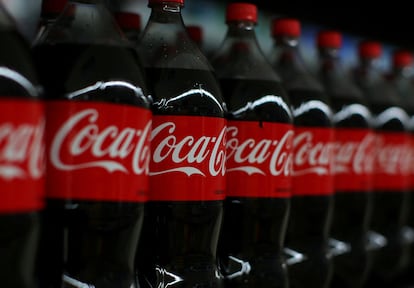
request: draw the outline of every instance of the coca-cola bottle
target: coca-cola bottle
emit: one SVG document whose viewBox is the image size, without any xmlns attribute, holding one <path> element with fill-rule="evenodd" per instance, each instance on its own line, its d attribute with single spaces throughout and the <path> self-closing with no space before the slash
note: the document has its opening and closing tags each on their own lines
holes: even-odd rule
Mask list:
<svg viewBox="0 0 414 288">
<path fill-rule="evenodd" d="M 129 41 L 131 41 L 134 45 L 138 45 L 137 44 L 141 35 L 141 16 L 139 13 L 131 11 L 116 11 L 113 13 L 116 21 L 119 26 Z"/>
<path fill-rule="evenodd" d="M 374 163 L 373 206 L 371 225 L 371 229 L 377 233 L 376 240 L 384 244 L 373 251 L 373 263 L 368 283 L 373 287 L 392 287 L 396 276 L 407 263 L 408 249 L 408 243 L 404 240 L 405 228 L 408 210 L 407 178 L 406 174 L 407 149 L 409 142 L 407 127 L 408 116 L 401 103 L 397 91 L 391 82 L 384 75 L 384 70 L 379 66 L 382 54 L 382 44 L 376 41 L 366 40 L 359 43 L 358 50 L 359 60 L 357 65 L 352 71 L 354 80 L 363 91 L 373 114 L 373 124 L 376 136 L 376 155 Z"/>
<path fill-rule="evenodd" d="M 144 204 L 148 197 L 151 121 L 150 102 L 147 95 L 146 86 L 137 61 L 137 53 L 122 35 L 111 13 L 100 0 L 70 0 L 61 15 L 32 48 L 41 83 L 45 87 L 47 122 L 46 126 L 47 164 L 47 207 L 45 211 L 42 244 L 43 253 L 38 266 L 41 271 L 40 287 L 135 287 L 134 260 L 144 214 Z M 58 283 L 63 277 L 63 284 Z"/>
<path fill-rule="evenodd" d="M 335 139 L 334 186 L 335 192 L 334 213 L 331 231 L 332 238 L 343 243 L 343 251 L 334 254 L 334 272 L 331 287 L 363 287 L 371 265 L 371 255 L 367 249 L 368 234 L 372 211 L 372 199 L 371 194 L 373 178 L 373 161 L 375 157 L 375 139 L 372 127 L 372 114 L 363 92 L 353 81 L 341 60 L 342 36 L 340 32 L 332 30 L 323 30 L 318 32 L 317 41 L 319 60 L 317 73 L 330 98 L 334 112 Z"/>
<path fill-rule="evenodd" d="M 227 4 L 226 15 L 227 31 L 224 40 L 213 56 L 211 61 L 219 79 L 227 107 L 227 159 L 226 164 L 227 184 L 223 223 L 219 241 L 218 254 L 227 287 L 289 287 L 285 257 L 283 250 L 289 210 L 292 185 L 291 180 L 293 142 L 294 135 L 289 101 L 280 79 L 264 55 L 257 41 L 255 29 L 257 22 L 257 7 L 252 3 L 236 3 Z"/>
<path fill-rule="evenodd" d="M 152 98 L 153 126 L 151 141 L 152 153 L 150 165 L 150 194 L 145 216 L 142 238 L 137 255 L 137 275 L 143 287 L 221 287 L 222 283 L 217 263 L 216 250 L 222 217 L 225 185 L 225 138 L 226 126 L 225 113 L 226 109 L 218 82 L 208 61 L 198 47 L 189 37 L 184 24 L 181 12 L 185 0 L 148 0 L 151 11 L 149 19 L 144 29 L 138 47 L 144 66 Z"/>
<path fill-rule="evenodd" d="M 45 182 L 44 133 L 45 124 L 44 115 L 44 105 L 41 99 L 41 91 L 33 63 L 29 44 L 16 27 L 14 20 L 5 9 L 0 3 L 0 33 L 2 41 L 0 53 L 0 212 L 0 287 L 36 288 L 35 261 L 37 255 L 39 242 L 40 220 L 40 213 L 44 208 Z"/>
<path fill-rule="evenodd" d="M 288 93 L 294 117 L 294 128 L 295 134 L 293 152 L 293 186 L 290 213 L 285 243 L 286 251 L 292 255 L 288 262 L 288 267 L 290 287 L 329 287 L 332 274 L 332 265 L 328 239 L 332 215 L 333 193 L 333 180 L 332 167 L 334 158 L 333 149 L 334 136 L 331 104 L 322 85 L 309 69 L 303 59 L 300 50 L 301 24 L 298 19 L 290 18 L 275 18 L 271 24 L 271 29 L 274 40 L 274 45 L 268 57 L 272 65 L 282 79 L 282 83 Z"/>
<path fill-rule="evenodd" d="M 409 248 L 410 254 L 405 254 L 404 263 L 408 267 L 403 267 L 402 275 L 397 275 L 400 281 L 410 285 L 414 284 L 414 278 L 412 274 L 414 266 L 414 251 L 413 247 L 414 237 L 414 233 L 413 229 L 414 225 L 414 197 L 412 194 L 414 191 L 414 83 L 413 79 L 414 65 L 414 57 L 412 52 L 406 49 L 401 48 L 392 52 L 391 59 L 391 65 L 389 71 L 387 71 L 387 77 L 394 86 L 400 98 L 401 104 L 406 112 L 408 113 L 409 119 L 407 125 L 409 136 L 409 146 L 405 152 L 403 157 L 407 160 L 403 162 L 406 166 L 403 168 L 407 178 L 406 185 L 409 196 L 407 197 L 409 202 L 408 209 L 409 210 L 406 224 L 402 231 L 402 240 Z"/>
</svg>

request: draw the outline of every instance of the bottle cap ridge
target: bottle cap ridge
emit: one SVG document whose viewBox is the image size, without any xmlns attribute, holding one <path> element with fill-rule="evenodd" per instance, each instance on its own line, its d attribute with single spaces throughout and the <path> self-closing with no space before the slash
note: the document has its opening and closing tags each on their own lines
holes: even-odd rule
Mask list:
<svg viewBox="0 0 414 288">
<path fill-rule="evenodd" d="M 317 38 L 317 43 L 318 47 L 335 48 L 340 48 L 342 45 L 342 35 L 340 32 L 331 30 L 323 30 L 318 33 Z"/>
<path fill-rule="evenodd" d="M 274 18 L 272 22 L 272 35 L 275 36 L 279 35 L 282 36 L 291 36 L 296 37 L 300 36 L 301 32 L 301 25 L 299 20 L 298 19 L 290 18 Z"/>
<path fill-rule="evenodd" d="M 231 3 L 227 5 L 226 14 L 226 22 L 237 21 L 253 21 L 251 22 L 257 23 L 257 6 L 253 4 L 247 3 Z"/>
<path fill-rule="evenodd" d="M 377 58 L 381 56 L 382 52 L 382 44 L 376 41 L 370 41 L 366 40 L 368 41 L 363 41 L 359 43 L 358 48 L 358 52 L 360 57 L 375 58 Z"/>
<path fill-rule="evenodd" d="M 392 59 L 394 67 L 403 67 L 408 66 L 413 64 L 413 55 L 411 52 L 404 50 L 398 50 L 393 53 Z"/>
</svg>

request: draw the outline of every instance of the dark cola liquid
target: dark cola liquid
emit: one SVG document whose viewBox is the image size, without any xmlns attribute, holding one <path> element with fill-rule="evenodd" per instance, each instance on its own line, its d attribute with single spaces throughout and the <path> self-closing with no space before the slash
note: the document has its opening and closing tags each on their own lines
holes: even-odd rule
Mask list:
<svg viewBox="0 0 414 288">
<path fill-rule="evenodd" d="M 362 287 L 365 283 L 372 264 L 372 255 L 367 249 L 367 240 L 372 214 L 372 196 L 371 191 L 345 191 L 335 188 L 334 215 L 331 230 L 331 235 L 335 240 L 339 240 L 349 245 L 350 250 L 334 256 L 334 276 L 332 280 L 332 287 Z M 371 130 L 371 118 L 370 114 L 365 112 L 371 111 L 358 99 L 350 99 L 349 95 L 339 95 L 332 96 L 332 107 L 336 115 L 346 112 L 347 116 L 342 118 L 334 123 L 337 134 L 341 133 L 341 129 L 362 129 Z"/>
<path fill-rule="evenodd" d="M 372 252 L 374 261 L 370 277 L 369 287 L 384 287 L 392 284 L 404 269 L 409 259 L 410 243 L 403 240 L 402 229 L 407 222 L 409 210 L 409 203 L 410 195 L 409 191 L 384 191 L 376 189 L 373 192 L 373 208 L 371 225 L 372 229 L 383 235 L 387 240 L 386 245 L 382 248 Z M 378 132 L 399 132 L 404 133 L 407 124 L 397 117 L 389 117 L 386 122 L 376 117 L 373 122 Z M 386 104 L 376 103 L 372 104 L 372 110 L 375 116 L 379 114 L 392 106 Z"/>
<path fill-rule="evenodd" d="M 332 276 L 333 268 L 331 255 L 328 248 L 328 239 L 331 226 L 333 209 L 333 195 L 323 196 L 318 196 L 314 195 L 310 196 L 292 195 L 290 212 L 285 244 L 286 247 L 302 254 L 307 258 L 300 258 L 288 266 L 290 287 L 312 287 L 316 288 L 324 287 L 328 287 Z M 327 110 L 327 103 L 326 96 L 321 92 L 313 90 L 298 90 L 292 89 L 288 91 L 294 117 L 294 123 L 295 127 L 304 128 L 332 128 L 332 122 L 330 110 Z"/>
<path fill-rule="evenodd" d="M 227 196 L 224 207 L 223 226 L 221 232 L 218 252 L 223 271 L 227 275 L 226 287 L 287 287 L 288 283 L 283 248 L 290 205 L 290 198 L 260 198 Z M 278 82 L 266 80 L 234 79 L 221 78 L 220 82 L 228 109 L 228 119 L 259 122 L 270 122 L 291 124 L 292 120 L 288 102 L 285 98 L 285 93 Z M 279 102 L 273 99 L 265 100 L 268 95 L 280 96 Z M 243 109 L 251 103 L 262 103 L 251 109 Z M 250 271 L 246 271 L 246 263 L 241 263 L 237 260 L 243 260 L 249 265 Z"/>
<path fill-rule="evenodd" d="M 200 201 L 148 201 L 141 239 L 137 254 L 137 268 L 139 283 L 142 287 L 177 287 L 223 287 L 217 265 L 216 252 L 223 211 L 223 201 Z M 159 115 L 180 115 L 207 116 L 224 118 L 223 102 L 217 81 L 211 71 L 173 68 L 146 68 L 146 73 L 153 102 L 152 110 L 155 118 Z M 209 92 L 210 97 L 196 91 L 201 88 Z M 165 183 L 165 190 L 171 190 L 171 183 Z"/>
<path fill-rule="evenodd" d="M 414 269 L 414 248 L 411 242 L 409 249 L 410 249 L 409 256 L 404 259 L 407 261 L 407 266 L 402 269 L 402 273 L 398 276 L 398 280 L 402 283 L 407 286 L 414 284 L 414 276 L 412 272 Z M 407 206 L 408 211 L 406 216 L 407 218 L 407 226 L 412 229 L 414 226 L 414 199 L 413 195 L 414 189 L 413 185 L 411 184 L 408 191 L 409 195 L 406 196 L 406 198 L 409 203 Z M 410 123 L 414 123 L 414 108 L 412 103 L 406 103 L 406 110 L 409 114 L 410 118 Z M 413 141 L 414 133 L 414 127 L 410 125 L 409 134 L 410 132 L 411 141 Z M 412 171 L 409 177 L 413 177 Z M 410 182 L 413 183 L 412 180 L 411 178 Z"/>
<path fill-rule="evenodd" d="M 47 201 L 47 208 L 43 216 L 44 230 L 42 236 L 41 257 L 38 266 L 41 271 L 40 287 L 61 287 L 62 272 L 68 276 L 96 287 L 134 287 L 134 259 L 144 214 L 144 203 L 117 201 L 89 201 L 74 199 L 49 199 Z M 69 93 L 90 87 L 101 81 L 124 81 L 142 88 L 145 87 L 140 69 L 137 65 L 137 56 L 134 50 L 121 46 L 61 44 L 49 45 L 45 44 L 34 47 L 34 54 L 40 80 L 45 89 L 47 100 L 65 99 Z M 146 98 L 136 96 L 135 90 L 126 85 L 114 85 L 101 89 L 92 89 L 69 100 L 74 101 L 102 101 L 117 104 L 126 104 L 149 109 L 149 104 Z M 66 281 L 63 287 L 71 287 Z M 56 180 L 47 178 L 47 182 Z"/>
<path fill-rule="evenodd" d="M 14 287 L 23 288 L 36 287 L 35 276 L 35 258 L 37 254 L 40 226 L 39 211 L 28 211 L 30 212 L 0 213 L 0 228 L 2 232 L 0 234 L 0 286 L 5 287 Z M 24 76 L 30 83 L 30 85 L 38 85 L 29 48 L 27 42 L 14 30 L 4 28 L 0 28 L 0 36 L 3 42 L 0 48 L 0 66 L 6 67 L 12 72 L 16 72 Z M 18 78 L 6 77 L 10 72 L 0 77 L 0 97 L 8 97 L 25 98 L 29 100 L 38 100 L 37 97 L 32 96 L 28 90 L 26 85 L 22 85 Z"/>
</svg>

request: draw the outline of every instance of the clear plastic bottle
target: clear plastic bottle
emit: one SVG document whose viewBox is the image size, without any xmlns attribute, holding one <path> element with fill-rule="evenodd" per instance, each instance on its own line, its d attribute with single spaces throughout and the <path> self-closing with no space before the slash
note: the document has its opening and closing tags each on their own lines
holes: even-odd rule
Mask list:
<svg viewBox="0 0 414 288">
<path fill-rule="evenodd" d="M 226 9 L 227 32 L 223 42 L 214 54 L 211 61 L 219 79 L 228 110 L 227 147 L 227 185 L 223 224 L 221 232 L 218 251 L 222 269 L 227 287 L 289 287 L 284 251 L 285 235 L 289 213 L 292 184 L 291 179 L 293 143 L 294 132 L 292 123 L 293 119 L 287 94 L 281 84 L 281 80 L 267 60 L 258 43 L 255 28 L 258 22 L 257 9 L 255 4 L 234 2 L 228 5 Z"/>
<path fill-rule="evenodd" d="M 41 248 L 38 267 L 40 271 L 40 288 L 71 287 L 136 287 L 134 261 L 144 215 L 144 207 L 148 197 L 151 121 L 152 114 L 145 81 L 138 63 L 137 53 L 123 36 L 111 13 L 101 0 L 72 0 L 67 3 L 62 14 L 51 27 L 45 31 L 33 47 L 33 52 L 40 81 L 44 88 L 47 101 L 46 149 L 48 158 L 47 167 L 47 205 L 44 215 Z"/>
<path fill-rule="evenodd" d="M 392 64 L 386 76 L 396 89 L 403 107 L 408 114 L 409 118 L 407 126 L 410 140 L 409 147 L 404 154 L 404 158 L 407 159 L 405 168 L 408 181 L 406 181 L 407 187 L 409 205 L 408 210 L 407 222 L 402 232 L 402 242 L 409 246 L 410 253 L 406 256 L 404 264 L 408 266 L 402 268 L 403 274 L 397 276 L 400 280 L 407 282 L 406 285 L 410 285 L 414 284 L 414 278 L 412 274 L 412 270 L 414 267 L 414 249 L 413 245 L 414 239 L 414 202 L 414 197 L 412 194 L 414 191 L 414 79 L 414 53 L 407 49 L 400 48 L 393 51 L 391 57 Z"/>
<path fill-rule="evenodd" d="M 402 172 L 405 168 L 404 160 L 409 139 L 407 133 L 407 126 L 408 116 L 395 88 L 384 74 L 384 69 L 379 66 L 382 54 L 382 44 L 377 41 L 365 40 L 358 45 L 358 52 L 359 60 L 357 66 L 352 70 L 354 80 L 363 91 L 374 116 L 373 121 L 376 137 L 376 154 L 374 166 L 373 205 L 371 228 L 376 234 L 373 241 L 383 245 L 372 251 L 373 255 L 373 263 L 369 279 L 368 285 L 375 287 L 385 285 L 394 285 L 395 277 L 406 264 L 408 253 L 408 246 L 404 244 L 403 238 L 408 210 L 408 194 L 405 190 L 407 178 Z"/>
<path fill-rule="evenodd" d="M 138 253 L 137 270 L 142 287 L 221 287 L 222 283 L 217 261 L 216 250 L 222 218 L 225 187 L 225 139 L 226 125 L 225 114 L 226 108 L 219 84 L 211 66 L 199 48 L 190 38 L 186 30 L 181 12 L 184 5 L 184 0 L 149 0 L 148 4 L 151 10 L 150 16 L 143 31 L 138 50 L 144 65 L 150 91 L 153 99 L 152 108 L 153 113 L 152 154 L 150 166 L 150 197 L 147 206 L 143 230 L 143 240 L 140 244 Z"/>
<path fill-rule="evenodd" d="M 318 75 L 330 98 L 334 112 L 335 140 L 335 161 L 334 165 L 335 179 L 334 186 L 335 192 L 334 213 L 331 231 L 331 237 L 344 243 L 348 249 L 339 254 L 334 256 L 334 273 L 332 281 L 333 287 L 362 287 L 366 281 L 371 264 L 371 255 L 367 249 L 367 241 L 372 212 L 372 198 L 371 194 L 373 182 L 373 172 L 375 153 L 375 140 L 372 123 L 372 114 L 366 98 L 363 92 L 353 81 L 343 64 L 340 52 L 342 47 L 342 33 L 334 30 L 321 30 L 317 36 L 317 46 L 319 54 L 319 62 Z"/>
<path fill-rule="evenodd" d="M 39 237 L 41 226 L 40 215 L 44 208 L 45 202 L 45 153 L 44 148 L 45 112 L 42 92 L 34 66 L 29 44 L 17 28 L 13 18 L 0 2 L 0 35 L 2 42 L 0 54 L 0 188 L 0 287 L 37 288 L 37 277 L 35 269 L 35 261 L 38 253 Z"/>
<path fill-rule="evenodd" d="M 272 19 L 271 28 L 274 45 L 268 57 L 273 67 L 282 78 L 282 83 L 288 93 L 293 111 L 295 132 L 293 171 L 293 187 L 290 213 L 286 238 L 286 248 L 293 253 L 288 266 L 290 287 L 328 287 L 332 276 L 332 265 L 330 249 L 328 243 L 332 218 L 334 179 L 332 168 L 334 160 L 333 147 L 334 136 L 331 104 L 322 85 L 309 70 L 302 57 L 300 49 L 301 24 L 298 19 L 281 17 Z M 319 155 L 313 158 L 309 155 Z"/>
</svg>

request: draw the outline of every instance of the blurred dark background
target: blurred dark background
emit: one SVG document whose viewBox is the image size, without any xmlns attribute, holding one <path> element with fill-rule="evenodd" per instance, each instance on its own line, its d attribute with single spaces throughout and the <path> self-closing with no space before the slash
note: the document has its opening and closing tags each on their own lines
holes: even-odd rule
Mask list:
<svg viewBox="0 0 414 288">
<path fill-rule="evenodd" d="M 354 34 L 368 38 L 372 38 L 393 44 L 406 47 L 410 49 L 414 49 L 414 8 L 411 7 L 411 1 L 349 1 L 345 0 L 339 1 L 321 1 L 275 0 L 252 0 L 251 3 L 255 3 L 261 9 L 270 13 L 287 15 L 297 17 L 314 24 L 326 26 L 341 30 L 345 33 Z M 0 0 L 12 13 L 18 19 L 20 27 L 28 37 L 32 37 L 36 27 L 36 18 L 39 14 L 41 0 Z M 147 0 L 105 0 L 110 7 L 114 9 L 134 9 L 134 7 L 141 7 L 146 4 Z M 192 0 L 186 0 L 186 5 L 195 5 L 208 1 Z M 224 5 L 232 0 L 210 0 L 207 2 L 213 2 Z"/>
<path fill-rule="evenodd" d="M 411 49 L 414 49 L 414 9 L 411 1 L 343 1 L 299 1 L 295 0 L 277 1 L 255 0 L 254 2 L 259 4 L 265 9 L 270 9 L 280 13 L 295 16 L 307 21 L 341 30 L 345 33 L 353 34 L 375 39 Z"/>
<path fill-rule="evenodd" d="M 390 1 L 358 1 L 354 0 L 330 1 L 320 1 L 314 0 L 310 1 L 288 0 L 253 0 L 248 2 L 256 4 L 261 9 L 276 14 L 282 14 L 297 17 L 305 21 L 339 30 L 345 33 L 354 34 L 368 38 L 372 38 L 393 44 L 409 48 L 414 50 L 414 9 L 411 1 L 402 1 L 398 0 Z M 235 2 L 234 0 L 210 0 L 210 2 L 224 3 Z M 130 2 L 132 0 L 119 0 L 114 2 L 120 4 Z M 186 3 L 200 1 L 198 0 L 186 0 Z M 146 0 L 134 0 L 137 2 Z"/>
<path fill-rule="evenodd" d="M 315 37 L 318 30 L 323 28 L 336 29 L 344 35 L 342 54 L 345 66 L 354 66 L 356 59 L 356 44 L 362 37 L 382 42 L 384 48 L 383 67 L 388 69 L 390 60 L 391 51 L 397 48 L 404 48 L 414 52 L 414 10 L 411 6 L 409 1 L 364 2 L 354 0 L 331 1 L 265 0 L 248 0 L 257 5 L 259 12 L 259 18 L 257 28 L 258 41 L 265 53 L 271 50 L 273 44 L 270 34 L 270 25 L 272 17 L 282 16 L 294 16 L 302 21 L 302 45 L 303 55 L 311 68 L 315 66 Z M 185 24 L 198 25 L 204 28 L 204 40 L 205 50 L 209 53 L 213 53 L 217 49 L 225 35 L 226 30 L 225 23 L 225 8 L 227 3 L 236 2 L 233 0 L 185 0 L 185 6 L 183 10 L 183 16 Z M 0 0 L 15 19 L 18 26 L 24 36 L 30 41 L 35 37 L 40 14 L 41 0 Z M 147 6 L 148 0 L 103 0 L 113 12 L 118 10 L 135 12 L 141 15 L 143 28 L 149 16 L 150 10 Z"/>
</svg>

